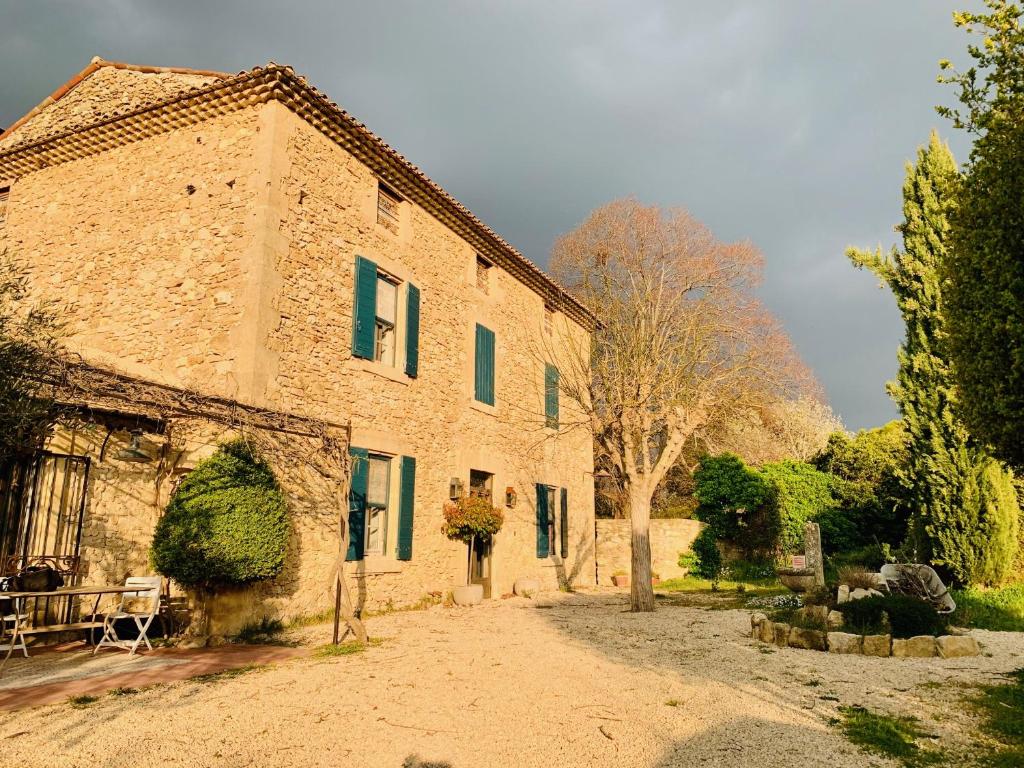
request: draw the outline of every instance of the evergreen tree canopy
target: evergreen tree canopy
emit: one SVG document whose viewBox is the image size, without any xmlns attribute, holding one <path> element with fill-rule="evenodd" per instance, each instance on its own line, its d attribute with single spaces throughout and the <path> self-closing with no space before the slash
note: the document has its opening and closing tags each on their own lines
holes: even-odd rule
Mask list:
<svg viewBox="0 0 1024 768">
<path fill-rule="evenodd" d="M 989 445 L 995 455 L 1018 468 L 1024 468 L 1024 235 L 1024 36 L 1019 5 L 1003 0 L 985 0 L 990 13 L 955 13 L 955 24 L 984 37 L 984 43 L 967 47 L 975 65 L 964 72 L 953 74 L 943 79 L 958 86 L 963 110 L 940 107 L 938 111 L 977 136 L 958 196 L 957 207 L 951 212 L 952 246 L 942 268 L 949 337 L 949 355 L 961 397 L 957 410 L 973 435 Z M 949 61 L 941 62 L 943 70 L 952 70 Z"/>
<path fill-rule="evenodd" d="M 903 249 L 888 253 L 850 250 L 848 254 L 855 265 L 871 270 L 892 289 L 906 326 L 905 340 L 898 353 L 899 375 L 889 388 L 900 409 L 909 441 L 907 465 L 903 474 L 912 507 L 911 540 L 920 556 L 941 567 L 958 583 L 998 583 L 1008 577 L 1017 552 L 1018 506 L 1011 475 L 971 441 L 968 431 L 955 415 L 956 390 L 949 362 L 948 344 L 943 315 L 943 292 L 939 270 L 947 254 L 949 215 L 959 177 L 955 162 L 947 146 L 933 132 L 929 144 L 918 151 L 916 164 L 908 164 L 904 192 Z"/>
</svg>

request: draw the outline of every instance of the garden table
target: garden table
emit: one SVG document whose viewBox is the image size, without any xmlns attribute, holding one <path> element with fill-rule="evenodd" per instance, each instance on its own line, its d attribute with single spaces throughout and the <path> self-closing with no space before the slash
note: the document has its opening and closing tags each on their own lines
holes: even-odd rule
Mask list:
<svg viewBox="0 0 1024 768">
<path fill-rule="evenodd" d="M 83 630 L 89 630 L 103 627 L 103 621 L 95 620 L 102 596 L 114 594 L 127 594 L 139 591 L 138 587 L 131 587 L 123 586 L 86 586 L 64 587 L 48 591 L 13 591 L 0 593 L 0 597 L 8 598 L 12 600 L 83 596 L 96 595 L 89 622 L 85 621 L 57 624 L 46 624 L 22 627 L 20 610 L 14 609 L 14 625 L 6 654 L 0 665 L 0 676 L 20 637 L 24 635 Z"/>
</svg>

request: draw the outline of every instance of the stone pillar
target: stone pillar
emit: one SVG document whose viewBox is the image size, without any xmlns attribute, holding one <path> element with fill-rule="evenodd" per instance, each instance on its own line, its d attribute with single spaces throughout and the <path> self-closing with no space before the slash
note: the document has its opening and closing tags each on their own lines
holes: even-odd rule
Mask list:
<svg viewBox="0 0 1024 768">
<path fill-rule="evenodd" d="M 825 586 L 823 563 L 823 557 L 819 524 L 809 521 L 805 526 L 805 546 L 806 568 L 814 573 L 816 586 Z"/>
</svg>

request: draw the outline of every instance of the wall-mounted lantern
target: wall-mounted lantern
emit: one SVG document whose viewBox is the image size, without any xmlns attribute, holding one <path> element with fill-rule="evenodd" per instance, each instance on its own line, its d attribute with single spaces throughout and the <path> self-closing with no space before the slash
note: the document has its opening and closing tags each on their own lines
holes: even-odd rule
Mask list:
<svg viewBox="0 0 1024 768">
<path fill-rule="evenodd" d="M 460 498 L 464 495 L 464 483 L 460 478 L 454 477 L 450 479 L 449 494 L 449 498 L 452 500 L 456 500 Z"/>
<path fill-rule="evenodd" d="M 506 488 L 505 495 L 505 503 L 507 507 L 512 508 L 516 507 L 517 499 L 516 489 L 510 486 Z"/>
<path fill-rule="evenodd" d="M 137 431 L 131 431 L 131 442 L 129 446 L 118 451 L 115 455 L 115 459 L 121 461 L 135 463 L 147 463 L 153 461 L 153 457 L 149 452 L 145 450 L 141 444 L 141 432 Z"/>
</svg>

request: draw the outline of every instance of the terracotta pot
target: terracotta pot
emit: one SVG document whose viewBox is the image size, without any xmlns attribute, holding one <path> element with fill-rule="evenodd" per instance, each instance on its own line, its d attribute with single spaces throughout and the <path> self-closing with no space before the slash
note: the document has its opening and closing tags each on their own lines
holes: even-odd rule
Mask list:
<svg viewBox="0 0 1024 768">
<path fill-rule="evenodd" d="M 629 587 L 630 583 L 630 577 L 627 575 L 613 575 L 612 580 L 613 584 L 618 587 Z"/>
<path fill-rule="evenodd" d="M 453 588 L 453 599 L 456 605 L 465 606 L 472 606 L 481 603 L 483 599 L 483 584 L 472 584 Z"/>
</svg>

